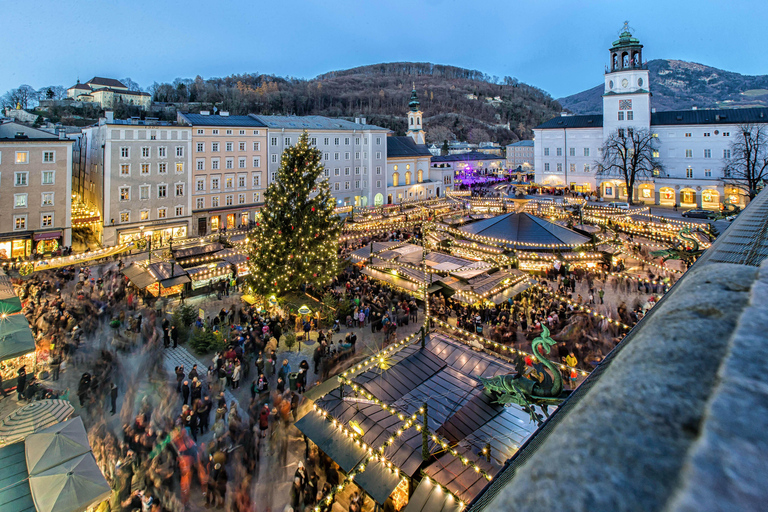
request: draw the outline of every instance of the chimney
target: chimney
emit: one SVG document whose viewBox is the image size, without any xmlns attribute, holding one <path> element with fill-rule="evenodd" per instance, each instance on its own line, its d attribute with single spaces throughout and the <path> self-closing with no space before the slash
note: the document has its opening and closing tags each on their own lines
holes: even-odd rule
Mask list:
<svg viewBox="0 0 768 512">
<path fill-rule="evenodd" d="M 356 124 L 360 124 L 360 118 L 358 117 L 356 117 L 354 121 L 355 123 Z"/>
<path fill-rule="evenodd" d="M 66 132 L 67 131 L 63 128 L 61 128 L 57 130 L 58 132 L 59 139 L 63 139 L 61 140 L 67 139 Z"/>
<path fill-rule="evenodd" d="M 204 111 L 200 111 L 200 115 L 206 116 L 210 115 L 210 111 L 206 111 L 208 110 Z"/>
<path fill-rule="evenodd" d="M 227 117 L 229 116 L 229 112 L 227 111 L 220 111 L 219 115 L 223 117 Z"/>
<path fill-rule="evenodd" d="M 697 106 L 692 106 L 692 110 L 695 111 L 697 110 Z"/>
<path fill-rule="evenodd" d="M 366 119 L 365 117 L 361 117 L 360 120 L 360 124 L 366 124 Z"/>
<path fill-rule="evenodd" d="M 114 112 L 110 110 L 106 110 L 108 111 L 105 111 L 105 115 L 107 123 L 110 123 L 114 121 Z"/>
</svg>

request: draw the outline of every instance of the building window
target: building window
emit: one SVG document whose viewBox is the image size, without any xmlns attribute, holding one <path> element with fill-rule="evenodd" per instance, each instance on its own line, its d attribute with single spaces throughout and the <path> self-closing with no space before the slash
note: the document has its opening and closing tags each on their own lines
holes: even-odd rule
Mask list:
<svg viewBox="0 0 768 512">
<path fill-rule="evenodd" d="M 198 142 L 197 145 L 197 152 L 204 152 L 204 143 L 202 142 Z"/>
<path fill-rule="evenodd" d="M 693 153 L 692 149 L 686 149 L 685 152 L 685 157 L 688 158 L 692 158 L 692 153 Z"/>
<path fill-rule="evenodd" d="M 260 182 L 260 173 L 254 173 L 252 177 L 252 186 L 255 187 L 260 187 L 261 183 Z"/>
<path fill-rule="evenodd" d="M 345 175 L 348 176 L 350 175 L 350 169 L 349 167 L 345 167 Z"/>
<path fill-rule="evenodd" d="M 218 196 L 214 196 L 213 198 L 212 196 L 212 201 L 211 201 L 213 209 L 214 208 L 219 207 L 219 198 Z"/>
<path fill-rule="evenodd" d="M 148 147 L 142 147 L 141 150 L 141 157 L 144 158 L 149 158 L 150 156 L 150 148 Z"/>
<path fill-rule="evenodd" d="M 122 147 L 120 148 L 121 152 L 120 154 L 121 158 L 129 158 L 130 156 L 130 154 L 129 147 Z"/>
<path fill-rule="evenodd" d="M 148 185 L 141 185 L 140 188 L 140 199 L 143 200 L 148 200 L 149 198 L 150 190 L 150 186 Z"/>
<path fill-rule="evenodd" d="M 704 152 L 704 158 L 711 158 L 711 150 L 709 149 L 705 149 Z"/>
<path fill-rule="evenodd" d="M 729 149 L 724 149 L 723 152 L 723 158 L 726 159 L 730 159 L 731 157 L 731 150 Z"/>
<path fill-rule="evenodd" d="M 246 186 L 246 175 L 239 175 L 238 178 L 238 188 L 245 188 Z"/>
<path fill-rule="evenodd" d="M 324 172 L 325 177 L 330 177 L 330 169 L 326 168 L 325 167 Z"/>
<path fill-rule="evenodd" d="M 204 159 L 198 159 L 196 162 L 196 169 L 201 171 L 205 169 L 204 163 Z"/>
<path fill-rule="evenodd" d="M 399 186 L 399 173 L 395 172 L 394 174 L 393 172 L 392 179 L 393 187 L 395 187 Z"/>
<path fill-rule="evenodd" d="M 130 212 L 120 212 L 119 217 L 119 221 L 122 223 L 126 223 L 130 222 Z"/>
<path fill-rule="evenodd" d="M 355 188 L 358 189 L 360 188 L 360 180 L 356 180 L 355 183 Z"/>
<path fill-rule="evenodd" d="M 219 143 L 217 142 L 212 142 L 211 145 L 211 151 L 214 152 L 219 152 Z"/>
<path fill-rule="evenodd" d="M 653 158 L 659 158 L 660 154 L 658 150 L 653 150 L 652 153 Z"/>
<path fill-rule="evenodd" d="M 688 132 L 690 133 L 685 133 L 684 136 L 687 137 L 691 137 L 692 135 L 692 133 Z"/>
<path fill-rule="evenodd" d="M 712 172 L 711 169 L 705 169 L 704 172 L 704 176 L 706 177 L 710 177 L 712 176 Z"/>
<path fill-rule="evenodd" d="M 628 121 L 632 121 L 633 119 L 633 111 L 627 111 L 627 119 Z"/>
<path fill-rule="evenodd" d="M 55 161 L 55 152 L 53 151 L 44 151 L 43 154 L 43 162 L 46 163 L 54 163 Z"/>
<path fill-rule="evenodd" d="M 26 229 L 27 221 L 27 215 L 15 215 L 14 218 L 14 229 L 15 231 L 24 230 Z"/>
<path fill-rule="evenodd" d="M 14 197 L 14 208 L 27 208 L 27 195 L 26 193 L 24 194 L 15 194 Z"/>
<path fill-rule="evenodd" d="M 317 139 L 315 137 L 311 137 L 313 138 L 310 138 L 310 145 L 315 146 L 317 145 Z"/>
<path fill-rule="evenodd" d="M 377 180 L 376 182 L 376 186 L 377 188 L 381 188 L 382 187 L 382 183 L 381 180 Z"/>
<path fill-rule="evenodd" d="M 591 169 L 590 168 L 590 164 L 586 163 L 584 165 L 584 171 L 585 173 L 589 173 Z"/>
<path fill-rule="evenodd" d="M 130 174 L 130 164 L 120 164 L 120 176 L 129 176 Z"/>
<path fill-rule="evenodd" d="M 204 130 L 202 129 L 197 129 L 197 134 L 200 135 L 204 134 Z"/>
<path fill-rule="evenodd" d="M 381 159 L 382 157 L 382 153 L 380 152 L 376 152 L 375 158 L 377 159 Z"/>
<path fill-rule="evenodd" d="M 176 162 L 175 166 L 176 172 L 176 174 L 183 174 L 184 170 L 184 166 L 183 162 Z"/>
<path fill-rule="evenodd" d="M 284 140 L 284 145 L 287 147 L 291 145 L 291 138 L 289 137 L 285 137 Z"/>
<path fill-rule="evenodd" d="M 231 158 L 227 158 L 225 161 L 225 165 L 226 169 L 233 169 L 234 167 L 234 160 Z"/>
<path fill-rule="evenodd" d="M 167 172 L 167 164 L 163 162 L 158 164 L 158 173 L 161 174 L 166 174 Z"/>
<path fill-rule="evenodd" d="M 253 160 L 253 167 L 256 168 L 260 168 L 260 157 L 254 157 Z"/>
<path fill-rule="evenodd" d="M 276 147 L 278 139 L 277 137 L 272 137 L 271 140 L 271 145 Z"/>
<path fill-rule="evenodd" d="M 119 200 L 122 201 L 130 201 L 130 187 L 120 187 L 119 190 Z"/>
<path fill-rule="evenodd" d="M 589 157 L 590 155 L 590 148 L 584 148 L 584 150 L 583 152 L 585 157 Z"/>
<path fill-rule="evenodd" d="M 219 188 L 219 184 L 220 182 L 218 177 L 215 177 L 211 179 L 211 189 L 214 190 L 218 190 Z"/>
<path fill-rule="evenodd" d="M 205 189 L 205 185 L 204 187 L 205 182 L 204 178 L 198 178 L 196 181 L 196 190 L 199 191 L 204 191 Z"/>
<path fill-rule="evenodd" d="M 381 137 L 377 137 L 376 140 L 376 144 L 379 145 L 381 144 Z"/>
<path fill-rule="evenodd" d="M 271 157 L 271 162 L 273 163 L 277 163 L 278 160 L 277 159 L 278 155 L 274 154 L 272 154 Z"/>
<path fill-rule="evenodd" d="M 175 193 L 176 197 L 183 197 L 184 195 L 184 184 L 179 183 L 175 185 Z"/>
<path fill-rule="evenodd" d="M 218 170 L 219 168 L 219 159 L 217 158 L 211 160 L 212 168 L 212 170 Z"/>
<path fill-rule="evenodd" d="M 233 142 L 226 142 L 225 146 L 225 150 L 228 152 L 234 151 L 233 150 Z"/>
<path fill-rule="evenodd" d="M 340 176 L 340 168 L 335 168 L 334 171 L 334 175 L 336 176 Z"/>
<path fill-rule="evenodd" d="M 571 163 L 570 166 L 570 172 L 575 173 L 576 171 L 576 165 L 575 163 Z"/>
<path fill-rule="evenodd" d="M 575 148 L 571 147 L 570 149 L 569 147 L 569 154 L 571 157 L 575 157 Z"/>
<path fill-rule="evenodd" d="M 624 119 L 624 111 L 618 111 L 617 115 L 617 119 L 620 121 L 623 121 Z"/>
<path fill-rule="evenodd" d="M 246 200 L 245 199 L 245 194 L 239 194 L 238 197 L 238 204 L 245 204 Z"/>
<path fill-rule="evenodd" d="M 253 144 L 252 146 L 254 151 L 260 151 L 260 142 L 253 142 Z"/>
<path fill-rule="evenodd" d="M 217 135 L 219 134 L 219 130 L 217 129 L 213 129 L 212 132 L 213 135 Z"/>
<path fill-rule="evenodd" d="M 43 171 L 42 174 L 42 184 L 45 185 L 50 185 L 54 184 L 55 180 L 55 171 Z"/>
<path fill-rule="evenodd" d="M 544 165 L 544 169 L 546 172 L 550 171 L 550 165 L 549 163 L 545 163 Z"/>
<path fill-rule="evenodd" d="M 238 167 L 242 169 L 246 168 L 246 158 L 239 158 L 238 165 L 239 163 Z"/>
<path fill-rule="evenodd" d="M 143 175 L 149 175 L 150 173 L 150 164 L 148 163 L 142 163 L 141 166 L 140 174 Z"/>
<path fill-rule="evenodd" d="M 350 152 L 346 152 L 344 153 L 345 157 L 344 155 L 345 160 L 349 160 L 350 158 Z"/>
<path fill-rule="evenodd" d="M 183 207 L 181 206 L 176 206 L 175 209 L 175 216 L 179 217 L 182 216 L 183 216 Z"/>
<path fill-rule="evenodd" d="M 176 149 L 176 157 L 183 157 L 184 155 L 183 146 L 177 146 Z"/>
<path fill-rule="evenodd" d="M 199 209 L 203 209 L 204 207 L 204 198 L 197 198 L 196 201 L 196 208 Z"/>
<path fill-rule="evenodd" d="M 233 205 L 233 195 L 230 194 L 225 196 L 225 204 L 226 206 L 230 206 Z"/>
<path fill-rule="evenodd" d="M 225 189 L 232 189 L 234 185 L 234 178 L 231 176 L 226 176 L 225 179 Z"/>
<path fill-rule="evenodd" d="M 351 186 L 351 182 L 350 181 L 346 181 L 345 184 L 345 190 L 350 190 Z"/>
<path fill-rule="evenodd" d="M 149 220 L 149 210 L 141 210 L 140 213 L 140 221 Z"/>
<path fill-rule="evenodd" d="M 693 178 L 693 169 L 689 167 L 689 168 L 686 169 L 686 178 Z"/>
<path fill-rule="evenodd" d="M 544 150 L 544 156 L 549 156 L 550 152 L 549 149 L 551 148 L 545 147 Z"/>
<path fill-rule="evenodd" d="M 162 185 L 158 185 L 158 198 L 166 198 L 167 196 L 167 185 L 163 184 Z"/>
<path fill-rule="evenodd" d="M 167 216 L 167 209 L 165 208 L 159 208 L 158 211 L 158 219 L 165 219 Z"/>
<path fill-rule="evenodd" d="M 382 168 L 379 166 L 377 166 L 376 169 L 376 173 L 377 175 L 381 175 L 382 173 Z"/>
<path fill-rule="evenodd" d="M 728 132 L 723 132 L 723 136 L 725 137 L 729 137 L 730 135 L 730 133 Z"/>
<path fill-rule="evenodd" d="M 234 132 L 230 129 L 227 129 L 226 132 L 227 135 L 232 135 L 233 133 Z"/>
<path fill-rule="evenodd" d="M 556 164 L 557 166 L 557 171 L 558 173 L 562 172 L 562 163 L 558 163 Z"/>
<path fill-rule="evenodd" d="M 246 149 L 246 143 L 244 142 L 239 142 L 239 151 L 245 151 Z"/>
</svg>

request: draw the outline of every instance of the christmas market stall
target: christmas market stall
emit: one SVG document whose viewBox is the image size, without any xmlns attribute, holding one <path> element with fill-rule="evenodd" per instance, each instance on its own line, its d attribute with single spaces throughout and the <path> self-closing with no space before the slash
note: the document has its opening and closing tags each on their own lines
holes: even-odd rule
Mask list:
<svg viewBox="0 0 768 512">
<path fill-rule="evenodd" d="M 173 295 L 181 293 L 185 284 L 191 281 L 187 271 L 174 261 L 168 262 L 163 261 L 149 264 L 133 263 L 121 271 L 139 290 L 143 290 L 156 297 Z"/>
<path fill-rule="evenodd" d="M 4 271 L 0 270 L 0 315 L 7 315 L 20 312 L 22 308 L 20 300 L 14 289 L 13 285 L 10 279 Z"/>
<path fill-rule="evenodd" d="M 0 319 L 0 372 L 2 372 L 2 386 L 6 388 L 15 387 L 18 371 L 24 366 L 27 373 L 34 373 L 36 362 L 36 344 L 27 319 L 23 314 L 1 314 Z"/>
<path fill-rule="evenodd" d="M 78 417 L 39 431 L 29 436 L 25 440 L 0 448 L 0 509 L 4 512 L 78 512 L 92 510 L 111 495 L 111 490 L 93 455 L 82 420 Z"/>
<path fill-rule="evenodd" d="M 445 334 L 431 333 L 411 343 L 400 343 L 364 361 L 359 374 L 342 373 L 333 389 L 315 401 L 313 408 L 295 425 L 326 454 L 338 464 L 346 476 L 324 499 L 329 504 L 344 488 L 353 484 L 363 491 L 380 506 L 390 505 L 396 510 L 422 511 L 461 510 L 500 472 L 504 464 L 538 427 L 530 412 L 515 404 L 504 406 L 497 402 L 497 396 L 480 381 L 480 377 L 490 378 L 516 373 L 514 365 L 492 354 L 477 350 Z M 436 485 L 443 494 L 440 500 L 428 497 Z M 455 505 L 454 509 L 442 507 L 449 502 Z M 535 405 L 534 413 L 541 413 Z"/>
</svg>

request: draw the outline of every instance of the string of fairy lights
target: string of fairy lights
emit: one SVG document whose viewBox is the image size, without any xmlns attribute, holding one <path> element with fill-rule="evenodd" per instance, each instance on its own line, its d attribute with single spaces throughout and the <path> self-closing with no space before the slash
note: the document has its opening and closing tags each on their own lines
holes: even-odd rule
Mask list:
<svg viewBox="0 0 768 512">
<path fill-rule="evenodd" d="M 592 316 L 600 318 L 607 321 L 610 324 L 614 324 L 624 329 L 631 329 L 631 326 L 600 313 L 589 307 L 579 303 L 548 288 L 537 283 L 532 283 L 532 287 L 556 298 L 561 301 L 573 306 L 579 310 L 587 313 Z"/>
</svg>

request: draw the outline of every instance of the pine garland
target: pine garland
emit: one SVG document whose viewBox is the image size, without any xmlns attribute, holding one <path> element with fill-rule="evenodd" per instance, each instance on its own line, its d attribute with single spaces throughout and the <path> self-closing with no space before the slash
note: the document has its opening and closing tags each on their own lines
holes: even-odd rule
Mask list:
<svg viewBox="0 0 768 512">
<path fill-rule="evenodd" d="M 265 205 L 249 248 L 250 286 L 253 293 L 264 296 L 276 295 L 280 296 L 297 289 L 303 284 L 325 285 L 338 274 L 340 263 L 338 259 L 338 242 L 341 232 L 341 221 L 334 212 L 335 204 L 321 161 L 321 152 L 309 144 L 306 130 L 294 146 L 285 148 L 276 178 L 265 193 Z"/>
</svg>

